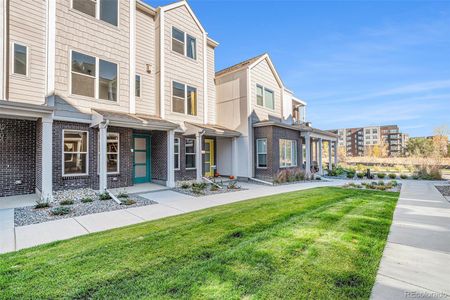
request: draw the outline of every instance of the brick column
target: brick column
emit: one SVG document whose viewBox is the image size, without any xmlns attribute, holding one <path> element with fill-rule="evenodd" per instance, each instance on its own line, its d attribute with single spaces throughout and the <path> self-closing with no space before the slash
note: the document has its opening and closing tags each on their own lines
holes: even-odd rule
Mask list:
<svg viewBox="0 0 450 300">
<path fill-rule="evenodd" d="M 306 155 L 305 160 L 306 160 L 305 169 L 305 173 L 308 175 L 312 174 L 311 173 L 311 140 L 310 135 L 308 132 L 305 136 Z"/>
</svg>

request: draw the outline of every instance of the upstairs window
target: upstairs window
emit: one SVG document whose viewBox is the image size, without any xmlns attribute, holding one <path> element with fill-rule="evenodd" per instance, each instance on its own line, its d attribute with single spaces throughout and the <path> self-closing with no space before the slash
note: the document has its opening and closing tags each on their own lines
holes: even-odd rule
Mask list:
<svg viewBox="0 0 450 300">
<path fill-rule="evenodd" d="M 184 55 L 195 60 L 196 58 L 196 39 L 190 35 L 174 27 L 172 27 L 172 50 L 182 55 Z"/>
<path fill-rule="evenodd" d="M 71 94 L 113 101 L 117 101 L 118 97 L 117 89 L 118 77 L 118 65 L 114 63 L 74 51 L 71 54 L 72 59 L 71 66 Z"/>
<path fill-rule="evenodd" d="M 136 75 L 135 78 L 135 96 L 137 97 L 141 97 L 141 77 L 140 75 Z"/>
<path fill-rule="evenodd" d="M 265 107 L 273 110 L 274 108 L 274 104 L 275 100 L 274 97 L 274 93 L 272 90 L 265 88 L 260 85 L 256 84 L 256 101 L 257 105 Z"/>
<path fill-rule="evenodd" d="M 27 71 L 28 49 L 26 46 L 15 43 L 13 45 L 13 73 L 27 76 Z"/>
<path fill-rule="evenodd" d="M 180 83 L 174 81 L 172 85 L 173 85 L 172 94 L 172 111 L 174 112 L 191 115 L 196 116 L 197 114 L 197 88 L 193 87 Z"/>
<path fill-rule="evenodd" d="M 73 9 L 75 9 L 93 17 L 101 20 L 116 26 L 118 25 L 118 0 L 72 0 L 72 5 Z"/>
</svg>

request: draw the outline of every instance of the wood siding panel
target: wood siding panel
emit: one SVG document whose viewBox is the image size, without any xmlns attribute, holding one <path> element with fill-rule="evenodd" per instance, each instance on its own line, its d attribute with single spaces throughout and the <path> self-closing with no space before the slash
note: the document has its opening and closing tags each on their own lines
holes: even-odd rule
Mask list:
<svg viewBox="0 0 450 300">
<path fill-rule="evenodd" d="M 207 70 L 208 90 L 208 123 L 212 124 L 216 124 L 216 109 L 217 111 L 216 102 L 216 89 L 214 77 L 215 77 L 215 49 L 209 46 L 207 48 L 207 66 L 208 72 Z"/>
<path fill-rule="evenodd" d="M 34 1 L 28 0 L 24 1 L 14 0 L 10 0 L 10 17 L 9 24 L 10 42 L 9 49 L 13 52 L 12 43 L 15 42 L 28 46 L 28 76 L 12 74 L 12 52 L 10 56 L 9 96 L 9 100 L 37 104 L 43 104 L 45 101 L 46 79 L 46 1 Z"/>
<path fill-rule="evenodd" d="M 141 11 L 137 10 L 136 15 L 136 73 L 141 76 L 141 97 L 136 97 L 136 113 L 153 115 L 160 114 L 157 110 L 155 65 L 156 61 L 155 52 L 156 41 L 155 38 L 155 22 L 152 16 L 150 16 Z M 151 65 L 151 74 L 147 73 L 146 63 L 147 64 Z"/>
<path fill-rule="evenodd" d="M 75 111 L 83 113 L 90 113 L 92 107 L 98 109 L 122 112 L 129 112 L 129 22 L 129 11 L 130 7 L 128 1 L 119 1 L 120 5 L 119 10 L 119 26 L 114 26 L 110 24 L 73 9 L 70 6 L 71 1 L 57 1 L 56 10 L 56 57 L 55 86 L 57 97 L 57 108 L 64 110 L 69 106 L 73 107 Z M 117 102 L 95 99 L 93 98 L 70 94 L 70 50 L 73 50 L 118 64 L 119 71 L 118 100 Z"/>
<path fill-rule="evenodd" d="M 203 123 L 203 101 L 204 97 L 203 82 L 203 36 L 201 31 L 188 11 L 186 7 L 182 6 L 177 8 L 170 10 L 165 13 L 165 23 L 164 25 L 165 39 L 165 111 L 166 119 L 176 122 L 180 124 L 185 121 Z M 172 112 L 172 80 L 192 86 L 197 89 L 197 116 L 184 115 Z M 196 38 L 197 54 L 196 61 L 173 51 L 171 45 L 172 41 L 171 36 L 173 26 Z"/>
<path fill-rule="evenodd" d="M 254 112 L 256 116 L 259 120 L 267 120 L 271 117 L 282 118 L 282 89 L 279 85 L 267 61 L 265 59 L 251 69 L 251 86 L 250 84 L 251 94 L 252 112 Z M 274 91 L 274 110 L 263 107 L 257 105 L 256 96 L 256 85 L 258 84 L 273 91 Z"/>
</svg>

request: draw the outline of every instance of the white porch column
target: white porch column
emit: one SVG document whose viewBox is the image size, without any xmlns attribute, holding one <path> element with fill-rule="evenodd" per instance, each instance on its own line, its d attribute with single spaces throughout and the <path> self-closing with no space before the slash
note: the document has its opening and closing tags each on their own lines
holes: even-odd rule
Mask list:
<svg viewBox="0 0 450 300">
<path fill-rule="evenodd" d="M 171 130 L 167 132 L 167 156 L 168 154 L 167 161 L 167 181 L 166 185 L 171 188 L 175 187 L 175 183 L 174 164 L 174 147 L 175 131 Z"/>
<path fill-rule="evenodd" d="M 196 133 L 196 179 L 197 181 L 201 181 L 202 179 L 202 134 L 198 133 Z"/>
<path fill-rule="evenodd" d="M 310 135 L 308 132 L 305 137 L 305 143 L 306 153 L 305 162 L 306 160 L 305 169 L 305 173 L 308 175 L 312 174 L 311 173 L 311 140 Z"/>
<path fill-rule="evenodd" d="M 328 165 L 328 170 L 332 171 L 332 141 L 329 140 L 328 143 L 328 156 L 329 160 Z"/>
<path fill-rule="evenodd" d="M 107 189 L 107 130 L 108 124 L 104 122 L 103 122 L 99 124 L 99 189 L 101 193 Z"/>
<path fill-rule="evenodd" d="M 45 201 L 52 201 L 52 176 L 53 166 L 52 159 L 53 141 L 52 126 L 53 120 L 50 118 L 42 118 L 42 139 L 41 143 L 42 151 L 42 162 L 41 178 L 42 182 L 41 193 L 41 198 Z"/>
<path fill-rule="evenodd" d="M 234 137 L 232 139 L 232 173 L 231 175 L 235 176 L 236 180 L 237 179 L 238 161 L 238 154 L 237 139 L 238 138 Z"/>
<path fill-rule="evenodd" d="M 334 165 L 337 166 L 338 160 L 338 143 L 336 140 L 334 143 Z"/>
<path fill-rule="evenodd" d="M 322 152 L 323 152 L 322 148 L 323 148 L 322 142 L 322 138 L 321 137 L 318 141 L 318 161 L 317 161 L 319 169 L 319 174 L 322 175 L 323 175 L 322 157 Z"/>
</svg>

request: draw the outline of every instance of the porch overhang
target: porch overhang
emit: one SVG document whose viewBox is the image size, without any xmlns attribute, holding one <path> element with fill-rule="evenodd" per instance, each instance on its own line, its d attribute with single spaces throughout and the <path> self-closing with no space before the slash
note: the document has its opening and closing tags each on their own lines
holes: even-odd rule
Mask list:
<svg viewBox="0 0 450 300">
<path fill-rule="evenodd" d="M 148 130 L 155 130 L 168 131 L 177 129 L 179 125 L 162 119 L 156 116 L 145 115 L 139 114 L 134 114 L 122 113 L 92 109 L 92 118 L 91 127 L 94 127 L 103 122 L 107 121 L 110 126 L 123 127 L 128 128 Z"/>
<path fill-rule="evenodd" d="M 187 136 L 191 135 L 195 135 L 198 133 L 203 132 L 204 136 L 219 137 L 226 137 L 231 138 L 238 137 L 242 134 L 241 133 L 237 131 L 229 129 L 225 127 L 217 125 L 206 124 L 202 124 L 187 122 L 185 122 L 186 129 L 183 135 Z"/>
<path fill-rule="evenodd" d="M 337 142 L 339 136 L 330 132 L 325 131 L 302 124 L 288 124 L 279 122 L 271 121 L 262 121 L 254 124 L 253 125 L 254 128 L 257 127 L 274 126 L 294 130 L 299 131 L 301 136 L 304 137 L 308 136 L 313 138 L 317 138 L 330 141 Z"/>
<path fill-rule="evenodd" d="M 0 117 L 5 118 L 12 118 L 23 119 L 36 120 L 39 118 L 46 118 L 51 117 L 54 111 L 53 107 L 45 105 L 39 105 L 12 101 L 0 100 Z"/>
</svg>

